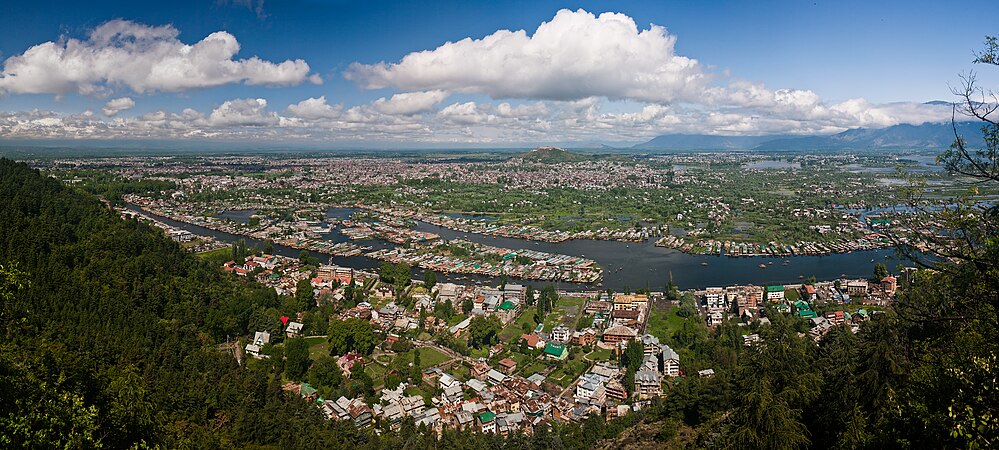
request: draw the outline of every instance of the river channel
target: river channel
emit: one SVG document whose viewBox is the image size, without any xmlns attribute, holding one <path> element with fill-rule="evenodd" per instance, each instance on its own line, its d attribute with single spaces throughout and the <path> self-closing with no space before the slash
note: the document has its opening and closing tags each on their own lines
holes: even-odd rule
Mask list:
<svg viewBox="0 0 999 450">
<path fill-rule="evenodd" d="M 884 249 L 818 256 L 800 256 L 784 258 L 758 257 L 730 257 L 711 255 L 691 255 L 675 250 L 655 246 L 652 240 L 640 243 L 591 240 L 574 240 L 558 243 L 550 243 L 461 232 L 419 221 L 414 229 L 440 234 L 444 239 L 459 239 L 516 250 L 525 249 L 584 257 L 595 260 L 604 270 L 603 287 L 617 290 L 647 288 L 660 291 L 672 274 L 675 282 L 683 289 L 742 284 L 758 284 L 795 283 L 812 276 L 820 280 L 831 280 L 844 276 L 853 278 L 870 277 L 875 263 L 882 262 L 893 272 L 902 261 L 893 249 Z M 214 230 L 152 214 L 166 224 L 202 235 L 209 235 L 228 243 L 244 238 L 250 245 L 263 246 L 259 240 Z M 368 269 L 376 268 L 380 261 L 363 256 L 349 257 L 333 257 L 313 252 L 314 256 L 341 266 Z M 491 277 L 458 275 L 439 275 L 440 280 L 462 283 L 476 282 L 483 283 L 496 282 Z M 297 257 L 301 250 L 275 244 L 275 252 L 283 256 Z M 354 209 L 330 208 L 327 217 L 346 217 Z M 356 241 L 359 245 L 383 248 L 392 245 L 381 241 Z M 346 237 L 336 231 L 323 237 L 336 242 L 347 241 Z M 556 283 L 560 288 L 572 289 L 586 286 L 572 283 Z M 542 285 L 548 282 L 523 280 L 525 284 Z M 133 205 L 129 205 L 129 209 L 140 210 Z"/>
</svg>

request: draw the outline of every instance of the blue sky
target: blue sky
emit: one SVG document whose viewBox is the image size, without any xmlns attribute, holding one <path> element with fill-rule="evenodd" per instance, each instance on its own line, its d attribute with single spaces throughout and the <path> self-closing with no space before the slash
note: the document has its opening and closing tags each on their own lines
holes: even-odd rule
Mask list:
<svg viewBox="0 0 999 450">
<path fill-rule="evenodd" d="M 957 73 L 972 69 L 972 51 L 980 48 L 985 34 L 998 34 L 999 2 L 667 2 L 562 2 L 532 1 L 487 2 L 264 1 L 256 0 L 153 3 L 145 2 L 63 2 L 40 0 L 7 4 L 0 18 L 0 59 L 18 57 L 39 44 L 63 45 L 66 39 L 86 41 L 95 28 L 122 18 L 133 28 L 171 26 L 178 36 L 161 38 L 179 46 L 192 45 L 219 31 L 230 33 L 241 49 L 232 59 L 238 61 L 256 56 L 271 65 L 300 59 L 309 69 L 275 83 L 276 72 L 236 74 L 232 80 L 207 79 L 185 86 L 115 83 L 102 77 L 129 77 L 105 73 L 83 84 L 76 78 L 54 88 L 0 83 L 0 110 L 9 114 L 0 125 L 0 136 L 98 138 L 117 137 L 132 123 L 111 124 L 160 112 L 177 115 L 189 108 L 204 117 L 178 118 L 170 128 L 186 127 L 187 134 L 223 138 L 270 136 L 305 140 L 495 142 L 528 135 L 535 141 L 550 133 L 556 141 L 635 141 L 668 132 L 702 132 L 723 134 L 826 133 L 857 126 L 883 126 L 939 119 L 942 113 L 899 104 L 951 99 L 948 86 L 958 82 Z M 682 86 L 662 80 L 615 88 L 627 67 L 607 68 L 598 62 L 567 74 L 547 72 L 535 53 L 524 56 L 512 38 L 494 55 L 477 60 L 481 64 L 522 56 L 539 66 L 525 68 L 524 80 L 545 79 L 551 88 L 521 89 L 485 74 L 463 75 L 462 55 L 438 67 L 449 74 L 422 80 L 429 67 L 416 64 L 380 72 L 372 66 L 380 62 L 397 63 L 412 52 L 433 51 L 446 42 L 483 38 L 502 30 L 525 30 L 528 37 L 565 8 L 564 22 L 611 11 L 633 21 L 639 32 L 661 26 L 672 43 L 661 40 L 626 59 L 616 60 L 608 53 L 607 64 L 654 60 L 666 48 L 670 57 L 637 71 L 639 79 L 662 75 L 679 57 L 696 60 L 698 68 L 665 75 L 687 77 Z M 372 102 L 406 92 L 421 93 L 420 106 L 378 107 Z M 605 35 L 600 20 L 582 21 L 579 26 L 593 28 L 594 52 Z M 127 97 L 132 105 L 106 115 L 100 112 L 110 100 Z M 146 137 L 178 137 L 155 127 L 163 123 L 145 119 Z M 982 85 L 995 88 L 999 83 L 995 69 L 979 68 Z M 327 108 L 299 108 L 296 116 L 287 106 L 322 97 Z M 50 112 L 60 123 L 27 118 L 24 111 Z M 461 49 L 473 56 L 489 52 L 480 45 Z M 360 64 L 352 80 L 344 76 L 352 64 Z M 13 69 L 27 69 L 7 63 L 4 72 L 9 81 Z M 756 100 L 744 99 L 749 84 Z M 560 80 L 579 88 L 559 89 Z M 524 110 L 506 113 L 501 104 Z M 574 49 L 585 59 L 588 46 Z M 628 47 L 629 37 L 615 34 Z M 497 70 L 512 70 L 498 62 Z"/>
</svg>

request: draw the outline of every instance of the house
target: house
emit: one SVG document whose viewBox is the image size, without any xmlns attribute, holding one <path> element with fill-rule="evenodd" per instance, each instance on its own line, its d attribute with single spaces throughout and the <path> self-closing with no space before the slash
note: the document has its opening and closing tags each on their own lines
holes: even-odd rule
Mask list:
<svg viewBox="0 0 999 450">
<path fill-rule="evenodd" d="M 559 325 L 552 330 L 551 335 L 552 340 L 562 343 L 568 342 L 571 335 L 571 330 L 563 325 Z"/>
<path fill-rule="evenodd" d="M 805 284 L 803 287 L 804 293 L 804 297 L 809 301 L 813 301 L 817 300 L 817 292 L 814 286 Z"/>
<path fill-rule="evenodd" d="M 602 338 L 604 342 L 615 343 L 634 339 L 637 335 L 637 331 L 629 327 L 618 325 L 604 331 Z"/>
<path fill-rule="evenodd" d="M 329 400 L 323 402 L 322 412 L 330 419 L 345 420 L 351 420 L 356 427 L 360 428 L 370 424 L 373 416 L 373 411 L 365 404 L 364 400 L 359 398 L 350 400 L 342 396 L 335 401 Z"/>
<path fill-rule="evenodd" d="M 596 333 L 592 328 L 588 328 L 581 331 L 574 332 L 571 338 L 571 342 L 577 345 L 582 346 L 587 346 L 591 345 L 596 342 Z"/>
<path fill-rule="evenodd" d="M 304 324 L 297 322 L 289 322 L 286 331 L 286 335 L 288 338 L 292 338 L 300 336 L 302 332 Z"/>
<path fill-rule="evenodd" d="M 260 353 L 264 345 L 268 344 L 270 340 L 270 336 L 269 332 L 263 331 L 259 331 L 255 333 L 252 342 L 246 345 L 245 349 L 247 353 L 256 358 L 261 358 L 262 356 Z"/>
<path fill-rule="evenodd" d="M 458 337 L 465 331 L 470 327 L 472 316 L 470 316 L 465 319 L 459 323 L 449 328 L 449 332 L 456 337 Z"/>
<path fill-rule="evenodd" d="M 477 421 L 480 432 L 485 433 L 496 433 L 496 414 L 490 411 L 485 412 L 481 413 L 477 416 Z"/>
<path fill-rule="evenodd" d="M 635 391 L 638 393 L 639 399 L 647 399 L 660 396 L 662 393 L 662 389 L 660 376 L 658 372 L 646 370 L 640 370 L 635 373 Z"/>
<path fill-rule="evenodd" d="M 664 375 L 672 377 L 676 377 L 680 375 L 680 357 L 674 350 L 667 345 L 663 344 L 661 347 L 662 370 Z"/>
<path fill-rule="evenodd" d="M 846 288 L 847 292 L 852 296 L 859 296 L 866 295 L 868 290 L 868 282 L 865 280 L 852 280 L 847 283 Z"/>
<path fill-rule="evenodd" d="M 706 369 L 698 371 L 698 374 L 700 378 L 711 378 L 713 377 L 715 373 L 713 369 Z"/>
<path fill-rule="evenodd" d="M 505 299 L 513 301 L 518 304 L 523 303 L 525 299 L 526 289 L 523 285 L 509 284 L 504 287 L 503 291 L 503 295 Z"/>
<path fill-rule="evenodd" d="M 617 379 L 613 379 L 605 385 L 605 389 L 607 397 L 623 401 L 628 398 L 626 389 L 624 385 Z"/>
<path fill-rule="evenodd" d="M 552 358 L 558 360 L 565 360 L 568 356 L 568 352 L 565 346 L 566 345 L 550 342 L 544 347 L 544 353 L 546 357 Z"/>
<path fill-rule="evenodd" d="M 497 385 L 503 382 L 504 379 L 506 379 L 506 375 L 492 368 L 487 375 L 487 381 L 494 385 Z"/>
<path fill-rule="evenodd" d="M 897 281 L 895 277 L 891 276 L 887 276 L 881 280 L 881 287 L 884 292 L 890 296 L 895 294 L 897 289 Z"/>
<path fill-rule="evenodd" d="M 317 389 L 312 386 L 308 383 L 302 383 L 300 390 L 300 395 L 304 398 L 311 401 L 316 400 L 318 393 Z"/>
<path fill-rule="evenodd" d="M 483 381 L 474 378 L 469 380 L 465 384 L 479 395 L 485 393 L 488 387 Z"/>
<path fill-rule="evenodd" d="M 508 375 L 510 375 L 516 370 L 517 366 L 517 362 L 509 358 L 505 358 L 500 360 L 498 364 L 502 372 Z"/>
<path fill-rule="evenodd" d="M 446 403 L 450 404 L 454 404 L 462 401 L 464 396 L 462 388 L 460 383 L 455 383 L 445 387 L 442 391 L 442 400 Z"/>
<path fill-rule="evenodd" d="M 609 315 L 614 306 L 610 302 L 604 301 L 589 301 L 584 308 L 584 313 L 588 315 L 594 315 L 599 313 L 605 316 Z"/>
<path fill-rule="evenodd" d="M 645 309 L 648 303 L 648 296 L 643 294 L 615 294 L 613 301 L 613 308 L 615 311 L 620 310 L 634 310 Z"/>
<path fill-rule="evenodd" d="M 644 355 L 654 355 L 660 353 L 660 342 L 658 338 L 650 334 L 646 334 L 641 336 L 640 340 L 643 345 Z"/>
<path fill-rule="evenodd" d="M 611 317 L 614 323 L 614 324 L 621 325 L 629 326 L 637 324 L 640 314 L 640 310 L 616 310 L 612 312 Z"/>
<path fill-rule="evenodd" d="M 775 302 L 783 301 L 785 297 L 784 292 L 784 285 L 772 285 L 767 286 L 767 290 L 766 297 L 768 301 Z"/>
<path fill-rule="evenodd" d="M 362 356 L 358 353 L 351 352 L 341 356 L 337 360 L 337 364 L 345 376 L 350 376 L 351 371 L 355 364 L 359 363 L 363 365 L 363 360 Z"/>
<path fill-rule="evenodd" d="M 844 311 L 830 311 L 824 314 L 825 319 L 829 321 L 830 324 L 835 325 L 839 325 L 844 323 L 846 319 Z"/>
<path fill-rule="evenodd" d="M 471 368 L 471 375 L 476 379 L 481 380 L 485 380 L 486 377 L 491 368 L 485 361 L 473 361 Z"/>
<path fill-rule="evenodd" d="M 526 343 L 530 347 L 536 349 L 541 349 L 545 347 L 545 342 L 536 334 L 522 334 L 520 339 Z"/>
<path fill-rule="evenodd" d="M 705 304 L 707 308 L 712 309 L 725 308 L 725 292 L 723 288 L 717 287 L 708 287 L 705 292 Z"/>
</svg>

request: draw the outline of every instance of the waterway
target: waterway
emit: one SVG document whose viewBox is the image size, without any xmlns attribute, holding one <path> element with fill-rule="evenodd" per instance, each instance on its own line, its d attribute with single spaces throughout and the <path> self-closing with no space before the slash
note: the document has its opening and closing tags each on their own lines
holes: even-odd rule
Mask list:
<svg viewBox="0 0 999 450">
<path fill-rule="evenodd" d="M 604 270 L 603 287 L 617 290 L 646 288 L 661 290 L 671 275 L 676 283 L 683 289 L 742 284 L 756 284 L 795 283 L 812 276 L 820 280 L 831 280 L 843 276 L 857 278 L 871 276 L 875 262 L 885 263 L 892 271 L 902 262 L 893 249 L 885 249 L 819 256 L 801 256 L 785 258 L 755 257 L 732 257 L 687 254 L 679 251 L 655 246 L 652 240 L 641 243 L 589 240 L 574 240 L 558 243 L 551 243 L 460 232 L 419 221 L 414 229 L 439 234 L 445 239 L 461 239 L 509 249 L 525 249 L 584 257 L 595 260 Z M 263 246 L 263 241 L 206 228 L 151 214 L 166 224 L 198 234 L 212 236 L 223 242 L 233 242 L 243 238 L 251 246 Z M 320 260 L 347 267 L 371 270 L 378 267 L 381 261 L 363 256 L 349 257 L 338 257 L 312 252 Z M 496 280 L 489 277 L 439 274 L 439 280 L 461 283 L 479 282 L 495 284 Z M 275 244 L 275 252 L 281 256 L 298 257 L 300 250 Z M 348 210 L 333 208 L 328 213 L 328 217 L 343 217 L 349 214 Z M 336 230 L 323 237 L 341 243 L 346 238 Z M 358 241 L 357 244 L 381 248 L 390 244 L 379 241 Z M 572 283 L 552 283 L 561 288 L 570 289 L 586 286 Z M 524 284 L 549 284 L 545 282 L 523 280 Z M 759 268 L 760 263 L 766 265 L 765 269 Z M 140 210 L 130 204 L 129 209 Z"/>
</svg>

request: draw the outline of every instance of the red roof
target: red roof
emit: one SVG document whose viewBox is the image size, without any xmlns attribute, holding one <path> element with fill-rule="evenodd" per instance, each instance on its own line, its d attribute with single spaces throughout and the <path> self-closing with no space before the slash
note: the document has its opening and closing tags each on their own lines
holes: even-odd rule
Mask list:
<svg viewBox="0 0 999 450">
<path fill-rule="evenodd" d="M 522 334 L 521 339 L 525 340 L 529 346 L 535 347 L 541 342 L 540 337 L 534 334 Z"/>
</svg>

